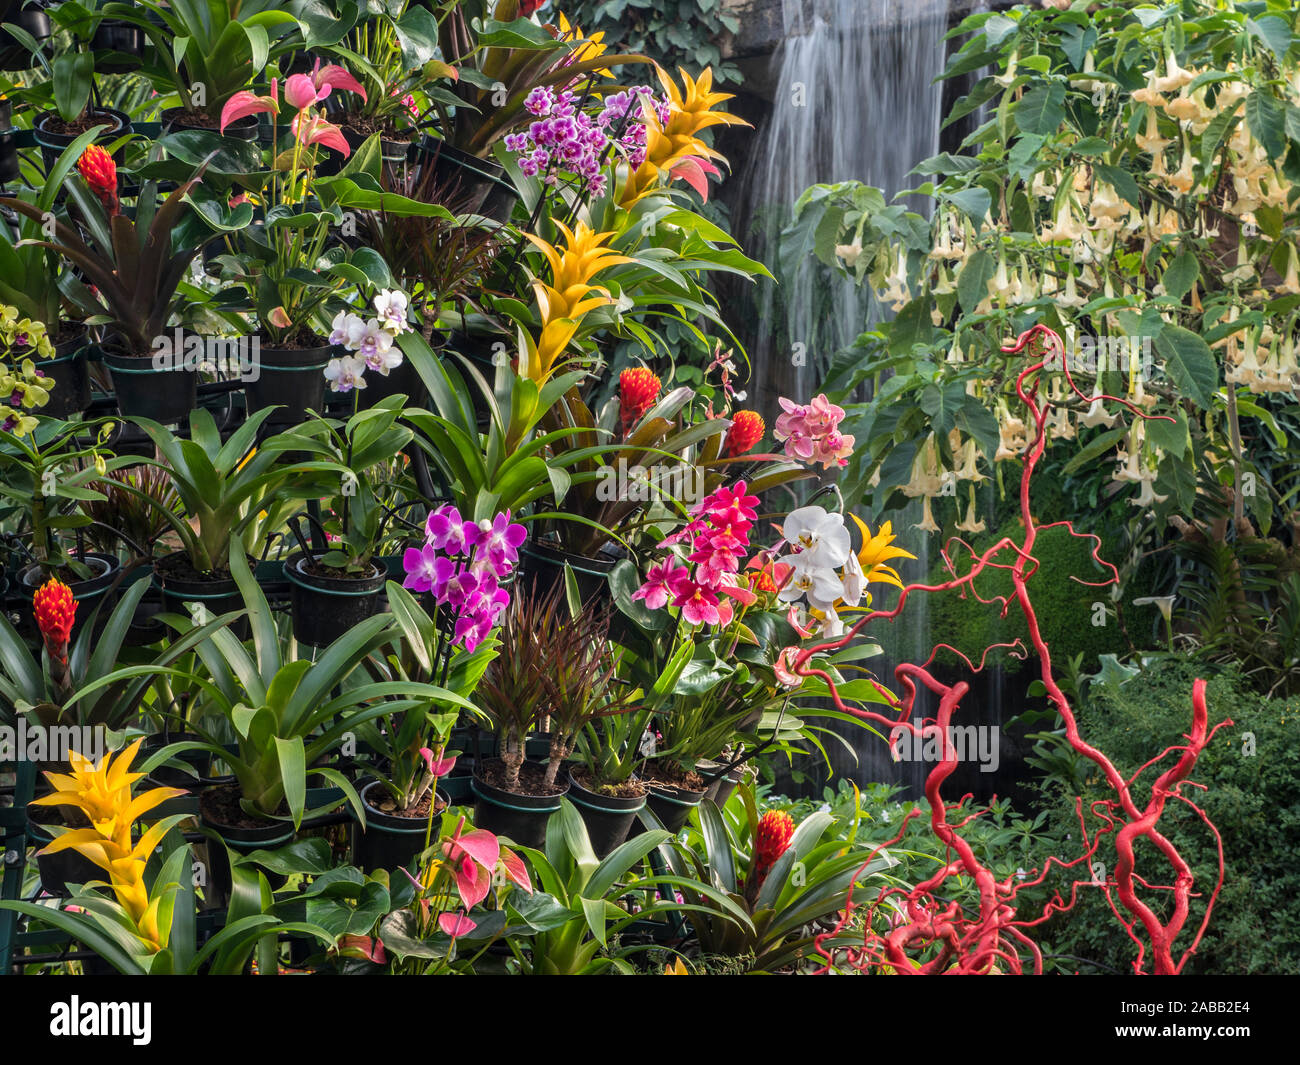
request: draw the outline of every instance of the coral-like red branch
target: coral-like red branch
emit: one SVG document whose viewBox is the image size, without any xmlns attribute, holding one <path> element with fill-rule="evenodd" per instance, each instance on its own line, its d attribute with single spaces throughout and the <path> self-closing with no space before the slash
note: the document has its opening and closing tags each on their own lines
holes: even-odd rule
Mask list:
<svg viewBox="0 0 1300 1065">
<path fill-rule="evenodd" d="M 1091 402 L 1072 380 L 1060 336 L 1041 324 L 1026 332 L 1004 353 L 1027 355 L 1031 362 L 1016 378 L 1016 392 L 1033 419 L 1037 433 L 1025 457 L 1020 487 L 1020 508 L 1025 531 L 1021 544 L 1006 536 L 980 555 L 961 540 L 972 561 L 969 571 L 959 574 L 946 546 L 942 556 L 952 579 L 936 585 L 914 583 L 903 587 L 894 609 L 869 611 L 839 638 L 801 651 L 793 663 L 793 674 L 818 677 L 826 684 L 837 709 L 888 729 L 892 745 L 905 734 L 939 736 L 943 756 L 928 775 L 925 786 L 932 832 L 943 845 L 947 859 L 938 871 L 912 888 L 885 887 L 865 909 L 863 947 L 832 952 L 824 945 L 844 931 L 855 909 L 852 894 L 837 926 L 817 938 L 817 949 L 829 968 L 838 961 L 858 968 L 883 967 L 900 974 L 969 974 L 1042 972 L 1043 955 L 1026 931 L 1073 906 L 1080 888 L 1101 888 L 1136 948 L 1135 973 L 1176 974 L 1182 970 L 1205 931 L 1225 874 L 1220 844 L 1217 879 L 1194 940 L 1175 958 L 1175 943 L 1187 922 L 1195 880 L 1185 859 L 1157 826 L 1170 797 L 1191 806 L 1218 840 L 1218 833 L 1202 809 L 1180 791 L 1215 732 L 1231 720 L 1209 728 L 1204 680 L 1196 680 L 1192 694 L 1193 716 L 1186 743 L 1169 747 L 1126 780 L 1108 757 L 1082 737 L 1073 707 L 1053 677 L 1050 650 L 1042 636 L 1027 585 L 1039 566 L 1032 552 L 1040 530 L 1064 526 L 1072 536 L 1093 541 L 1093 558 L 1110 571 L 1109 579 L 1092 586 L 1103 587 L 1119 581 L 1116 568 L 1099 557 L 1100 537 L 1076 531 L 1069 521 L 1039 526 L 1030 512 L 1030 486 L 1035 467 L 1044 453 L 1051 401 L 1039 394 L 1041 375 L 1050 362 L 1063 370 L 1072 394 Z M 894 672 L 904 697 L 887 700 L 896 716 L 844 704 L 829 673 L 810 664 L 814 656 L 841 649 L 873 621 L 898 618 L 913 592 L 970 591 L 981 603 L 998 604 L 1004 616 L 1012 604 L 1006 597 L 981 598 L 973 587 L 974 579 L 989 566 L 1011 572 L 1014 602 L 1023 614 L 1048 697 L 1062 717 L 1069 746 L 1098 767 L 1114 796 L 1089 805 L 1095 824 L 1090 833 L 1081 798 L 1075 800 L 1084 850 L 1070 862 L 1050 857 L 1042 869 L 998 880 L 959 832 L 979 813 L 963 812 L 965 798 L 954 808 L 965 815 L 952 822 L 941 789 L 959 761 L 948 727 L 969 685 L 941 683 L 927 669 L 935 653 L 922 665 L 903 663 Z M 1091 878 L 1072 881 L 1068 901 L 1056 893 L 1037 916 L 1017 914 L 1018 892 L 1044 883 L 1053 868 L 1067 870 L 1081 865 Z M 1136 872 L 1135 842 L 1147 839 L 1170 865 L 1172 884 L 1154 886 Z M 973 914 L 941 894 L 946 882 L 955 877 L 969 878 L 977 890 L 978 906 Z M 1142 772 L 1179 750 L 1182 756 L 1153 782 L 1146 806 L 1139 806 L 1132 790 Z M 921 723 L 910 719 L 919 685 L 939 698 L 937 717 Z M 1092 878 L 1092 860 L 1106 840 L 1114 843 L 1113 875 Z M 1172 893 L 1172 906 L 1165 922 L 1138 894 L 1158 890 Z M 873 851 L 871 857 L 902 839 L 908 824 L 919 812 L 912 810 L 894 839 Z M 1102 395 L 1142 418 L 1151 417 L 1124 398 Z M 1004 550 L 1014 556 L 1012 561 L 997 561 Z"/>
</svg>

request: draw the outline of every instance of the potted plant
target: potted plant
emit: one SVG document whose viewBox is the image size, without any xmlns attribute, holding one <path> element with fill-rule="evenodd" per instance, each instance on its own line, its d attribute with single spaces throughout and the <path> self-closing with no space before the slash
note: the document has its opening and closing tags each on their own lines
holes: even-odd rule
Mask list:
<svg viewBox="0 0 1300 1065">
<path fill-rule="evenodd" d="M 38 54 L 43 51 L 51 33 L 51 23 L 42 0 L 8 0 L 0 16 L 0 70 L 9 71 L 34 69 L 40 62 Z M 8 26 L 15 26 L 19 32 L 15 34 L 9 30 Z"/>
<path fill-rule="evenodd" d="M 393 500 L 394 485 L 374 476 L 374 468 L 392 457 L 410 442 L 413 430 L 397 422 L 402 412 L 399 400 L 394 397 L 370 409 L 353 414 L 346 422 L 317 416 L 280 434 L 265 445 L 262 452 L 272 457 L 288 454 L 305 459 L 289 468 L 288 490 L 296 498 L 319 499 L 325 518 L 319 530 L 329 542 L 327 550 L 319 551 L 300 539 L 301 553 L 292 554 L 284 564 L 285 575 L 291 586 L 295 637 L 301 642 L 317 646 L 327 643 L 378 609 L 388 571 L 374 558 L 393 508 L 384 504 Z"/>
<path fill-rule="evenodd" d="M 159 205 L 157 183 L 147 180 L 141 187 L 133 220 L 123 213 L 118 197 L 118 177 L 115 163 L 103 149 L 91 144 L 78 160 L 79 177 L 70 178 L 65 188 L 80 214 L 80 227 L 54 222 L 54 239 L 34 242 L 61 254 L 82 276 L 64 275 L 62 290 L 87 319 L 106 320 L 109 332 L 104 358 L 113 373 L 119 411 L 173 423 L 195 406 L 197 372 L 178 358 L 160 361 L 157 342 L 179 304 L 178 288 L 199 247 L 172 250 L 172 231 L 184 209 L 185 198 L 203 176 L 206 161 Z M 0 202 L 41 225 L 47 217 L 34 203 L 6 197 Z"/>
<path fill-rule="evenodd" d="M 246 0 L 238 4 L 214 5 L 198 0 L 158 3 L 153 0 L 137 0 L 133 3 L 107 3 L 101 15 L 144 32 L 153 44 L 149 60 L 140 71 L 160 93 L 174 94 L 176 105 L 162 111 L 164 132 L 187 129 L 213 130 L 222 124 L 223 109 L 236 93 L 247 88 L 262 72 L 267 62 L 291 48 L 288 38 L 296 19 L 271 0 Z M 227 135 L 249 140 L 257 140 L 257 120 L 237 122 Z"/>
<path fill-rule="evenodd" d="M 21 416 L 11 431 L 0 428 L 0 497 L 27 513 L 28 525 L 29 563 L 17 572 L 18 582 L 27 597 L 52 576 L 71 586 L 73 597 L 90 605 L 109 593 L 121 569 L 116 554 L 88 551 L 79 533 L 92 520 L 76 510 L 81 501 L 104 498 L 91 486 L 98 477 L 130 460 L 115 456 L 105 459 L 104 446 L 109 430 L 108 420 L 74 423 L 38 418 L 38 424 L 27 433 Z"/>
<path fill-rule="evenodd" d="M 496 736 L 499 756 L 476 766 L 472 789 L 476 798 L 474 823 L 527 846 L 540 847 L 544 844 L 548 822 L 568 790 L 569 780 L 552 773 L 548 783 L 548 766 L 526 760 L 525 743 L 529 733 L 543 725 L 551 708 L 545 679 L 565 644 L 568 620 L 561 611 L 561 598 L 554 593 L 544 597 L 531 588 L 515 588 L 502 618 L 497 656 L 490 663 L 478 687 L 476 702 L 490 720 Z"/>
<path fill-rule="evenodd" d="M 222 227 L 228 252 L 214 258 L 222 279 L 244 290 L 259 331 L 260 374 L 251 387 L 251 403 L 289 403 L 280 420 L 288 422 L 309 408 L 322 406 L 324 382 L 321 376 L 341 338 L 324 338 L 323 307 L 350 283 L 368 287 L 389 277 L 381 258 L 369 249 L 352 250 L 342 243 L 331 244 L 331 236 L 343 228 L 345 212 L 328 185 L 315 182 L 320 146 L 333 146 L 347 155 L 351 152 L 338 127 L 326 120 L 315 105 L 335 88 L 327 81 L 335 67 L 307 75 L 291 75 L 282 88 L 283 102 L 293 115 L 287 140 L 275 135 L 266 151 L 261 183 L 248 192 L 261 206 L 261 217 L 255 219 L 250 204 L 242 204 L 243 226 L 235 229 L 228 220 Z M 241 89 L 227 100 L 221 113 L 221 133 L 239 120 L 262 113 L 278 116 L 282 105 L 277 84 L 269 97 Z"/>
<path fill-rule="evenodd" d="M 394 164 L 406 161 L 408 149 L 422 116 L 416 99 L 438 94 L 450 102 L 455 98 L 435 84 L 439 79 L 456 77 L 455 69 L 437 58 L 437 21 L 427 6 L 400 0 L 396 4 L 378 8 L 361 5 L 349 6 L 338 19 L 303 18 L 302 23 L 304 48 L 340 58 L 361 76 L 351 98 L 331 97 L 326 105 L 354 149 L 371 135 L 379 135 L 385 162 Z"/>
<path fill-rule="evenodd" d="M 238 608 L 243 601 L 232 574 L 231 544 L 240 544 L 241 558 L 244 553 L 243 538 L 256 523 L 262 509 L 280 511 L 288 506 L 279 495 L 290 472 L 278 463 L 274 451 L 255 448 L 256 434 L 271 411 L 254 412 L 223 444 L 211 412 L 200 407 L 189 414 L 189 439 L 179 439 L 159 423 L 146 419 L 135 419 L 157 450 L 158 457 L 136 460 L 165 470 L 181 502 L 180 511 L 158 504 L 155 516 L 164 521 L 182 546 L 154 560 L 154 583 L 162 592 L 164 606 L 172 610 L 192 601 L 217 614 Z M 146 503 L 158 503 L 155 497 L 126 482 L 120 489 Z"/>
<path fill-rule="evenodd" d="M 61 258 L 51 250 L 37 243 L 45 237 L 41 222 L 31 215 L 12 212 L 13 226 L 7 217 L 0 226 L 0 302 L 14 306 L 21 316 L 44 323 L 54 352 L 40 366 L 41 373 L 50 380 L 48 403 L 44 404 L 41 414 L 60 417 L 84 411 L 90 405 L 91 393 L 87 359 L 89 344 L 87 326 L 65 314 L 64 298 L 60 289 Z M 41 219 L 52 213 L 65 181 L 97 133 L 89 130 L 74 140 L 37 185 L 20 187 L 15 195 L 32 206 Z"/>
<path fill-rule="evenodd" d="M 104 16 L 95 7 L 91 4 L 47 5 L 45 11 L 60 33 L 70 38 L 72 46 L 51 58 L 47 57 L 42 41 L 18 31 L 19 38 L 48 76 L 48 81 L 17 90 L 18 94 L 38 107 L 47 107 L 33 118 L 34 133 L 47 169 L 51 168 L 59 155 L 81 134 L 97 127 L 96 142 L 107 145 L 131 134 L 131 121 L 123 111 L 101 105 L 95 93 L 95 56 L 90 44 Z"/>
<path fill-rule="evenodd" d="M 246 851 L 288 840 L 305 820 L 323 811 L 307 808 L 307 780 L 319 776 L 341 791 L 360 823 L 365 824 L 365 811 L 352 783 L 337 769 L 321 762 L 342 743 L 346 734 L 370 720 L 434 701 L 457 702 L 457 697 L 437 686 L 347 682 L 362 659 L 390 641 L 392 618 L 382 615 L 366 618 L 311 660 L 287 660 L 264 594 L 255 581 L 235 541 L 231 545 L 231 571 L 244 598 L 252 635 L 251 652 L 230 631 L 218 629 L 194 647 L 209 682 L 191 726 L 205 738 L 200 746 L 229 766 L 234 783 L 205 789 L 200 802 L 200 818 L 235 850 Z M 233 748 L 225 746 L 225 735 L 233 728 Z M 328 798 L 325 810 L 341 801 Z"/>
<path fill-rule="evenodd" d="M 553 656 L 544 677 L 548 707 L 547 716 L 550 733 L 550 748 L 543 783 L 550 785 L 567 772 L 570 784 L 569 798 L 579 809 L 598 857 L 603 857 L 624 841 L 639 810 L 645 806 L 645 788 L 630 773 L 616 780 L 600 774 L 591 741 L 601 738 L 600 726 L 608 724 L 616 735 L 624 721 L 634 722 L 640 719 L 633 701 L 637 694 L 619 678 L 619 656 L 609 642 L 609 607 L 593 599 L 586 601 L 566 622 L 551 649 Z M 581 766 L 566 765 L 576 746 L 586 747 Z"/>
</svg>

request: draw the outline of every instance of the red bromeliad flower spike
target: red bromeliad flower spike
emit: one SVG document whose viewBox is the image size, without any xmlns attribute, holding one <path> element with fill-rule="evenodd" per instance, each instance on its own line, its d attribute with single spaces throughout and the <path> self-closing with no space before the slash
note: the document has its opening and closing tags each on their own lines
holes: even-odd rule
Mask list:
<svg viewBox="0 0 1300 1065">
<path fill-rule="evenodd" d="M 770 810 L 765 812 L 759 820 L 755 835 L 754 855 L 756 876 L 761 880 L 788 848 L 795 830 L 795 824 L 789 812 L 778 810 Z"/>
<path fill-rule="evenodd" d="M 77 603 L 69 587 L 57 579 L 50 579 L 34 593 L 33 602 L 35 618 L 51 662 L 51 676 L 58 688 L 66 688 L 68 664 L 68 646 L 76 615 Z"/>
<path fill-rule="evenodd" d="M 657 400 L 662 386 L 659 378 L 647 367 L 635 367 L 622 371 L 619 380 L 619 395 L 622 425 L 625 433 L 641 419 Z"/>
<path fill-rule="evenodd" d="M 895 609 L 869 611 L 840 638 L 800 650 L 789 671 L 796 677 L 816 676 L 826 684 L 837 709 L 887 729 L 892 741 L 937 736 L 943 743 L 943 757 L 928 774 L 925 787 L 932 831 L 951 858 L 930 878 L 910 888 L 886 886 L 866 908 L 862 946 L 834 953 L 826 944 L 846 928 L 856 908 L 851 892 L 837 927 L 817 937 L 816 949 L 826 960 L 825 972 L 837 963 L 904 974 L 967 974 L 1042 972 L 1043 955 L 1027 932 L 1072 906 L 1080 888 L 1100 887 L 1136 949 L 1134 972 L 1162 974 L 1178 974 L 1195 951 L 1206 928 L 1224 878 L 1223 850 L 1217 831 L 1199 806 L 1180 790 L 1215 733 L 1232 721 L 1209 727 L 1204 680 L 1193 684 L 1191 728 L 1182 744 L 1168 746 L 1127 779 L 1108 757 L 1082 738 L 1074 709 L 1053 677 L 1050 649 L 1043 639 L 1027 585 L 1039 565 L 1032 552 L 1040 530 L 1061 526 L 1074 536 L 1093 541 L 1093 557 L 1111 573 L 1104 586 L 1118 582 L 1118 570 L 1097 557 L 1098 537 L 1076 531 L 1068 521 L 1039 526 L 1030 509 L 1030 482 L 1043 453 L 1051 403 L 1039 395 L 1043 372 L 1063 368 L 1069 396 L 1092 401 L 1072 380 L 1059 335 L 1038 324 L 1003 352 L 1026 355 L 1031 363 L 1017 376 L 1016 389 L 1037 430 L 1025 455 L 1020 490 L 1021 517 L 1025 531 L 1020 544 L 1006 536 L 980 555 L 963 543 L 972 560 L 969 571 L 959 574 L 948 549 L 942 553 L 952 579 L 933 585 L 903 585 Z M 903 698 L 876 686 L 896 715 L 851 707 L 843 701 L 831 676 L 810 661 L 843 648 L 872 621 L 898 618 L 913 591 L 969 590 L 982 602 L 996 603 L 1004 614 L 1013 598 L 1024 617 L 1047 695 L 1064 722 L 1066 737 L 1074 751 L 1095 764 L 1114 796 L 1090 806 L 1097 823 L 1088 825 L 1081 798 L 1075 800 L 1084 853 L 1069 861 L 1050 857 L 1042 869 L 998 879 L 979 859 L 960 831 L 980 814 L 957 802 L 952 820 L 941 788 L 959 763 L 949 727 L 969 684 L 944 685 L 927 670 L 941 643 L 921 665 L 905 663 L 895 669 Z M 1188 863 L 1157 825 L 1170 799 L 1191 807 L 1215 838 L 1219 853 L 1217 879 L 1211 890 L 1194 890 L 1194 877 Z M 1058 891 L 1037 916 L 1017 914 L 1018 892 L 1044 883 L 1052 869 L 1079 869 L 1087 877 L 1073 880 L 1066 900 Z M 1010 572 L 1013 591 L 1008 599 L 980 597 L 972 585 L 976 577 L 988 567 Z M 1168 879 L 1136 871 L 1135 842 L 1143 837 L 1169 866 Z M 1151 784 L 1149 800 L 1140 805 L 1133 792 L 1140 773 L 1179 751 L 1178 760 Z M 1204 914 L 1190 943 L 1176 956 L 1173 946 L 1186 925 L 1193 896 L 1204 899 Z M 917 691 L 923 686 L 940 700 L 935 718 L 916 724 L 912 712 Z M 979 894 L 973 913 L 953 899 L 949 878 L 969 878 Z M 1095 885 L 1090 864 L 1109 836 L 1113 840 L 1114 860 L 1104 864 L 1113 872 Z M 919 810 L 912 808 L 895 837 L 874 850 L 863 868 L 882 850 L 900 841 Z M 1162 917 L 1137 893 L 1167 892 Z M 1143 418 L 1152 417 L 1123 398 L 1101 395 Z M 962 654 L 973 673 L 983 667 L 987 649 L 978 667 Z"/>
<path fill-rule="evenodd" d="M 111 155 L 102 147 L 92 144 L 85 149 L 77 163 L 77 169 L 93 193 L 99 198 L 111 217 L 120 214 L 120 206 L 117 195 L 118 183 L 116 165 Z"/>
<path fill-rule="evenodd" d="M 762 440 L 765 430 L 764 419 L 756 412 L 748 410 L 741 410 L 732 414 L 732 424 L 727 437 L 727 457 L 736 457 L 748 453 Z"/>
</svg>

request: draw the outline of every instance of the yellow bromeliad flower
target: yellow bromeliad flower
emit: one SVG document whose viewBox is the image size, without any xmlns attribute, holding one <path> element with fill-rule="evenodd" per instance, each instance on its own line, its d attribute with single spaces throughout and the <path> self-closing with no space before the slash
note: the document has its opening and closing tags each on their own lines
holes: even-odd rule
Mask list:
<svg viewBox="0 0 1300 1065">
<path fill-rule="evenodd" d="M 163 947 L 158 924 L 158 910 L 163 898 L 150 899 L 144 880 L 145 864 L 171 825 L 163 821 L 143 831 L 138 842 L 132 843 L 132 826 L 137 819 L 166 800 L 186 793 L 180 788 L 154 788 L 133 798 L 130 787 L 145 774 L 129 772 L 129 767 L 143 741 L 142 737 L 114 758 L 106 754 L 97 767 L 75 750 L 69 757 L 71 774 L 49 773 L 45 774 L 56 791 L 33 801 L 33 805 L 72 806 L 83 812 L 91 827 L 65 830 L 39 853 L 46 854 L 74 848 L 108 873 L 110 886 L 146 943 L 156 951 Z"/>
<path fill-rule="evenodd" d="M 576 332 L 580 319 L 593 309 L 614 302 L 606 288 L 591 283 L 591 279 L 603 269 L 632 261 L 606 246 L 614 231 L 598 233 L 582 222 L 578 222 L 572 231 L 562 223 L 556 223 L 566 241 L 563 250 L 532 234 L 527 234 L 529 240 L 541 250 L 551 270 L 552 284 L 535 279 L 533 283 L 542 322 L 541 334 L 537 341 L 526 335 L 527 365 L 520 368 L 522 374 L 540 384 L 550 376 Z"/>
<path fill-rule="evenodd" d="M 566 65 L 570 65 L 597 58 L 605 54 L 607 50 L 603 42 L 605 34 L 603 30 L 587 36 L 577 25 L 571 25 L 563 13 L 558 13 L 559 36 L 562 41 L 584 42 L 572 51 Z M 613 76 L 612 70 L 606 68 L 594 72 L 609 78 Z"/>
<path fill-rule="evenodd" d="M 743 118 L 711 109 L 715 105 L 732 98 L 733 94 L 712 92 L 712 70 L 707 67 L 695 81 L 679 67 L 684 88 L 680 90 L 664 69 L 657 67 L 657 73 L 669 102 L 670 115 L 666 125 L 661 123 L 653 107 L 646 105 L 644 111 L 647 129 L 647 157 L 638 169 L 630 175 L 619 199 L 620 206 L 628 207 L 657 187 L 661 173 L 670 173 L 679 168 L 699 167 L 710 159 L 726 160 L 724 156 L 698 138 L 698 134 L 704 129 L 718 124 L 749 125 Z"/>
<path fill-rule="evenodd" d="M 895 558 L 916 559 L 915 555 L 903 549 L 891 546 L 896 537 L 892 532 L 892 522 L 885 521 L 873 538 L 867 525 L 855 514 L 851 514 L 862 535 L 863 545 L 857 554 L 857 559 L 863 572 L 865 582 L 882 582 L 904 587 L 897 571 L 884 563 Z"/>
</svg>

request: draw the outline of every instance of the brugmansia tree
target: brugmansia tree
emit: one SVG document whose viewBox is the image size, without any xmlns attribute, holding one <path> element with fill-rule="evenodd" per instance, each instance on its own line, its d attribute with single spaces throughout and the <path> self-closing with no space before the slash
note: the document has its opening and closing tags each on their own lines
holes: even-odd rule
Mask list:
<svg viewBox="0 0 1300 1065">
<path fill-rule="evenodd" d="M 1061 332 L 1082 396 L 1069 395 L 1059 368 L 1047 384 L 1055 408 L 1047 429 L 1049 442 L 1067 442 L 1067 472 L 1093 477 L 1102 496 L 1124 492 L 1153 527 L 1186 529 L 1195 508 L 1208 500 L 1231 512 L 1236 528 L 1264 534 L 1289 517 L 1295 490 L 1284 480 L 1289 395 L 1300 381 L 1294 340 L 1300 297 L 1297 193 L 1300 176 L 1300 73 L 1294 49 L 1296 11 L 1291 5 L 1190 1 L 1162 6 L 1098 5 L 974 14 L 955 31 L 970 36 L 949 63 L 946 79 L 990 70 L 950 112 L 947 123 L 987 114 L 956 154 L 943 153 L 918 164 L 919 191 L 935 202 L 929 221 L 857 183 L 815 186 L 802 196 L 782 249 L 787 261 L 814 254 L 825 269 L 843 272 L 874 288 L 890 319 L 866 332 L 830 366 L 827 390 L 843 398 L 868 379 L 877 385 L 869 403 L 846 403 L 859 448 L 846 474 L 846 497 L 869 497 L 878 509 L 905 495 L 933 497 L 942 478 L 975 484 L 1003 460 L 1020 458 L 1029 440 L 999 341 L 1039 321 Z M 1101 393 L 1123 396 L 1151 420 L 1103 406 Z"/>
</svg>

